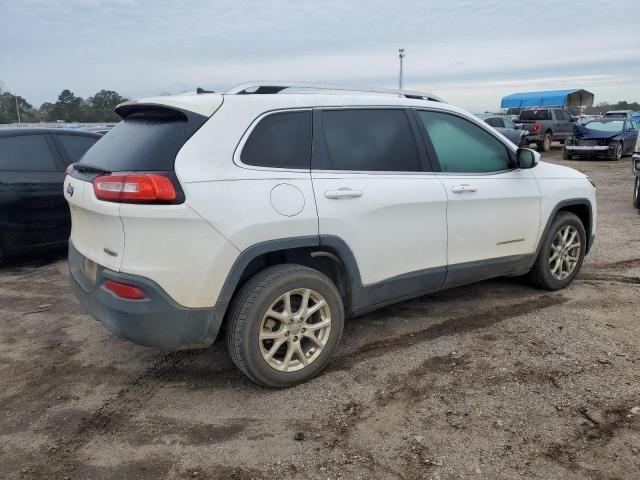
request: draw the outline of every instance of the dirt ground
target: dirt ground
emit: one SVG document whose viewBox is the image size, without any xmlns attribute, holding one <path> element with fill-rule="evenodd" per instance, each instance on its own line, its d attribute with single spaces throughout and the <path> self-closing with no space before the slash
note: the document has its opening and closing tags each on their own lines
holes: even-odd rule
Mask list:
<svg viewBox="0 0 640 480">
<path fill-rule="evenodd" d="M 500 279 L 463 287 L 400 304 L 348 322 L 341 347 L 325 374 L 303 385 L 285 390 L 267 390 L 253 385 L 234 368 L 221 342 L 204 351 L 169 353 L 138 347 L 115 337 L 86 315 L 71 293 L 64 255 L 15 262 L 0 269 L 0 477 L 11 479 L 258 479 L 269 478 L 330 479 L 442 479 L 465 478 L 508 479 L 640 479 L 640 213 L 631 206 L 632 180 L 630 161 L 562 161 L 558 148 L 546 159 L 571 166 L 591 175 L 598 187 L 599 214 L 598 239 L 577 280 L 566 290 L 552 293 L 536 290 L 516 279 Z M 304 440 L 294 440 L 295 432 L 304 432 Z"/>
</svg>

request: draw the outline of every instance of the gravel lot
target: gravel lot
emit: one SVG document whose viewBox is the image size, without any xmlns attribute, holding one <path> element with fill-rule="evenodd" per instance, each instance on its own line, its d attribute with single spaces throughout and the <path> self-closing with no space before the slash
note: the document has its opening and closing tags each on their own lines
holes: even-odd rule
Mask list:
<svg viewBox="0 0 640 480">
<path fill-rule="evenodd" d="M 323 375 L 306 384 L 286 390 L 266 390 L 253 385 L 234 368 L 221 342 L 206 351 L 170 353 L 139 347 L 116 338 L 85 314 L 71 293 L 64 255 L 15 262 L 0 269 L 0 477 L 12 479 L 56 478 L 85 479 L 279 478 L 330 479 L 449 478 L 640 479 L 640 214 L 631 206 L 632 180 L 629 161 L 562 161 L 558 148 L 546 160 L 569 165 L 590 175 L 598 186 L 599 214 L 598 239 L 577 280 L 566 290 L 552 293 L 535 290 L 517 279 L 497 279 L 406 302 L 348 322 L 338 355 Z M 304 432 L 304 440 L 294 439 L 295 432 Z"/>
</svg>

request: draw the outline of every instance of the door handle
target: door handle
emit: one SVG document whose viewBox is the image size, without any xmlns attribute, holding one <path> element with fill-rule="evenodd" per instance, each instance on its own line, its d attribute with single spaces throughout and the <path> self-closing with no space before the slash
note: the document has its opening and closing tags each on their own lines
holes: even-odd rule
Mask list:
<svg viewBox="0 0 640 480">
<path fill-rule="evenodd" d="M 453 186 L 451 189 L 453 193 L 472 193 L 477 191 L 477 188 L 471 185 L 467 184 L 463 184 L 461 185 Z"/>
<path fill-rule="evenodd" d="M 361 197 L 363 194 L 363 192 L 358 190 L 354 190 L 347 188 L 341 188 L 337 190 L 329 190 L 324 193 L 325 197 L 329 199 L 344 199 Z"/>
</svg>

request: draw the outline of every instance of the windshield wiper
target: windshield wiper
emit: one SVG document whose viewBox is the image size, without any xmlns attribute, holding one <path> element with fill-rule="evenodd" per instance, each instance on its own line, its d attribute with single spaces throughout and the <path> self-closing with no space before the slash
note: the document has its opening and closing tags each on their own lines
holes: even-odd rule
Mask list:
<svg viewBox="0 0 640 480">
<path fill-rule="evenodd" d="M 107 173 L 111 173 L 111 171 L 106 169 L 89 164 L 81 163 L 75 163 L 74 165 L 73 163 L 73 168 L 81 172 L 88 172 Z"/>
</svg>

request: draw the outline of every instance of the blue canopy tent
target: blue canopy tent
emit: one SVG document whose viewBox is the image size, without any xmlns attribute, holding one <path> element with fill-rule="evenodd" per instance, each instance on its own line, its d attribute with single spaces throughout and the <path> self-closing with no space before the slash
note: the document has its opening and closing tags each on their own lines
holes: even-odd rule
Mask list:
<svg viewBox="0 0 640 480">
<path fill-rule="evenodd" d="M 517 93 L 503 97 L 501 103 L 501 108 L 515 108 L 538 107 L 551 106 L 566 107 L 593 106 L 594 94 L 583 89 L 568 89 L 566 90 L 557 90 Z"/>
</svg>

